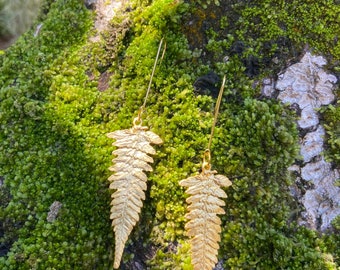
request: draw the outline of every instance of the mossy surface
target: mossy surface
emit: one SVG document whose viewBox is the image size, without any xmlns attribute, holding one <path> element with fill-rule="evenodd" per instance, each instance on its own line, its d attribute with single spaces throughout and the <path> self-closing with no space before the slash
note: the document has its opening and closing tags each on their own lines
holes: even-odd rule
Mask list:
<svg viewBox="0 0 340 270">
<path fill-rule="evenodd" d="M 148 190 L 140 220 L 130 237 L 124 255 L 121 269 L 132 269 L 136 263 L 145 269 L 191 269 L 188 241 L 184 231 L 185 195 L 178 182 L 199 171 L 202 154 L 208 143 L 215 100 L 210 96 L 194 94 L 193 82 L 199 76 L 213 69 L 219 76 L 227 75 L 226 86 L 212 147 L 212 167 L 233 180 L 233 186 L 227 190 L 226 215 L 222 216 L 223 226 L 219 257 L 226 269 L 335 269 L 338 262 L 337 238 L 331 234 L 321 239 L 317 233 L 296 226 L 292 214 L 295 206 L 288 189 L 291 179 L 286 170 L 298 156 L 298 134 L 293 113 L 276 101 L 261 98 L 259 87 L 254 87 L 253 80 L 269 72 L 264 65 L 249 76 L 245 55 L 253 48 L 255 59 L 264 51 L 255 42 L 276 41 L 282 36 L 286 39 L 298 39 L 283 30 L 274 37 L 266 32 L 253 33 L 253 43 L 247 39 L 252 28 L 250 9 L 256 9 L 259 15 L 267 17 L 270 9 L 277 10 L 279 4 L 262 9 L 261 4 L 241 9 L 235 4 L 227 8 L 226 18 L 219 17 L 216 6 L 225 7 L 223 1 L 195 3 L 167 0 L 145 1 L 131 1 L 128 10 L 117 15 L 100 43 L 88 42 L 94 17 L 80 1 L 70 0 L 45 4 L 42 30 L 35 39 L 31 30 L 0 57 L 0 153 L 0 175 L 5 180 L 1 192 L 8 195 L 0 207 L 1 239 L 9 249 L 0 259 L 0 269 L 109 269 L 112 265 L 114 240 L 109 218 L 110 200 L 108 181 L 112 147 L 105 134 L 115 130 L 129 128 L 144 99 L 159 41 L 163 37 L 167 45 L 166 54 L 157 68 L 142 122 L 162 138 L 165 143 L 157 148 L 153 170 L 149 175 Z M 218 28 L 198 30 L 204 44 L 196 48 L 187 37 L 186 26 L 193 12 L 197 12 Z M 49 208 L 55 200 L 63 204 L 53 223 L 47 221 Z M 230 54 L 227 63 L 222 59 L 237 41 L 246 44 L 246 52 Z M 229 27 L 228 18 L 243 18 L 234 23 L 241 32 Z M 309 44 L 323 53 L 323 44 Z M 272 60 L 275 53 L 262 55 Z M 288 50 L 280 56 L 295 54 Z M 302 41 L 293 46 L 302 49 Z M 332 57 L 339 58 L 335 50 Z"/>
<path fill-rule="evenodd" d="M 316 53 L 320 53 L 326 56 L 334 69 L 338 64 L 338 60 L 340 56 L 340 47 L 337 36 L 340 31 L 337 21 L 340 8 L 339 2 L 329 0 L 315 1 L 277 1 L 263 0 L 254 2 L 244 1 L 231 1 L 219 0 L 217 5 L 210 1 L 188 1 L 192 7 L 183 22 L 182 27 L 188 39 L 191 49 L 199 49 L 205 62 L 213 63 L 221 60 L 224 56 L 238 55 L 246 69 L 247 76 L 256 77 L 264 74 L 273 76 L 273 72 L 278 72 L 296 60 L 304 50 L 309 48 Z"/>
<path fill-rule="evenodd" d="M 322 110 L 324 122 L 324 124 L 326 131 L 327 135 L 326 137 L 327 141 L 327 145 L 326 158 L 340 166 L 340 156 L 339 152 L 340 144 L 340 109 L 339 102 L 336 103 L 338 104 L 331 105 L 326 108 Z"/>
</svg>

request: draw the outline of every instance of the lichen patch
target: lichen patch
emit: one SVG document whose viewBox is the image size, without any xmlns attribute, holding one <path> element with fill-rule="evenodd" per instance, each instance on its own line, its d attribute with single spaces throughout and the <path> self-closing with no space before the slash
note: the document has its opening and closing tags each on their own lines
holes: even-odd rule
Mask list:
<svg viewBox="0 0 340 270">
<path fill-rule="evenodd" d="M 279 99 L 284 103 L 291 103 L 289 104 L 297 103 L 300 107 L 302 109 L 308 106 L 312 105 L 313 108 L 318 108 L 322 105 L 330 104 L 335 98 L 333 91 L 333 85 L 337 80 L 334 75 L 326 73 L 322 68 L 326 63 L 324 58 L 319 56 L 314 56 L 309 52 L 306 53 L 299 63 L 294 64 L 287 69 L 284 74 L 280 75 L 276 85 L 276 87 L 280 92 L 278 99 Z"/>
<path fill-rule="evenodd" d="M 331 164 L 325 161 L 322 155 L 324 148 L 324 138 L 326 134 L 324 127 L 320 123 L 319 115 L 317 111 L 321 106 L 330 104 L 335 100 L 335 96 L 333 92 L 337 78 L 332 74 L 327 73 L 323 68 L 327 63 L 326 59 L 321 56 L 316 56 L 307 51 L 300 61 L 287 68 L 285 72 L 279 75 L 274 88 L 267 79 L 263 81 L 263 85 L 262 94 L 268 97 L 273 97 L 274 91 L 279 91 L 277 99 L 286 104 L 290 104 L 296 106 L 301 113 L 297 124 L 302 131 L 300 137 L 300 153 L 303 161 L 294 165 L 289 169 L 297 174 L 296 182 L 306 181 L 310 183 L 306 191 L 298 191 L 294 188 L 292 194 L 302 205 L 304 209 L 300 218 L 300 225 L 304 225 L 310 228 L 323 231 L 329 229 L 331 225 L 331 221 L 340 213 L 340 188 L 335 186 L 334 183 L 339 177 L 339 170 L 333 170 Z"/>
</svg>

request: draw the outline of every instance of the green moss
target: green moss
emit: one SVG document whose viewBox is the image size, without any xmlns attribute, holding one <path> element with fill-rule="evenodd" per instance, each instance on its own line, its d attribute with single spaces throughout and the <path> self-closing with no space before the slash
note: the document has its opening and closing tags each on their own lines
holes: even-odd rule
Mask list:
<svg viewBox="0 0 340 270">
<path fill-rule="evenodd" d="M 230 55 L 228 63 L 222 62 L 222 56 L 239 36 L 235 31 L 224 38 L 217 28 L 207 34 L 212 41 L 195 50 L 182 33 L 183 21 L 192 7 L 199 11 L 202 17 L 218 20 L 212 11 L 216 4 L 200 1 L 207 7 L 172 0 L 132 1 L 130 12 L 117 15 L 100 43 L 87 42 L 93 17 L 78 0 L 49 3 L 44 6 L 45 14 L 40 17 L 44 24 L 39 35 L 33 39 L 31 31 L 0 57 L 0 101 L 0 124 L 0 173 L 11 196 L 8 204 L 2 204 L 0 214 L 2 224 L 8 224 L 3 239 L 12 244 L 7 254 L 0 258 L 0 269 L 107 269 L 111 267 L 114 242 L 109 216 L 108 168 L 111 164 L 113 147 L 105 134 L 115 130 L 129 128 L 144 99 L 159 41 L 163 36 L 167 46 L 166 54 L 157 68 L 142 122 L 163 138 L 164 144 L 158 147 L 154 157 L 153 172 L 149 174 L 148 190 L 140 220 L 130 237 L 124 255 L 122 266 L 128 268 L 134 260 L 151 269 L 191 269 L 188 240 L 184 231 L 185 197 L 179 181 L 199 171 L 202 154 L 208 143 L 215 100 L 209 96 L 194 95 L 192 84 L 198 76 L 212 69 L 221 76 L 227 74 L 226 88 L 212 146 L 213 168 L 231 178 L 233 185 L 228 191 L 227 213 L 223 218 L 222 238 L 219 257 L 228 269 L 270 269 L 278 266 L 284 269 L 332 269 L 325 256 L 336 253 L 331 237 L 324 240 L 314 233 L 290 223 L 290 212 L 293 205 L 288 189 L 291 180 L 286 170 L 298 155 L 295 119 L 288 109 L 274 101 L 260 99 L 258 90 L 244 73 L 246 67 L 238 55 Z M 62 206 L 54 222 L 47 222 L 48 209 L 54 201 L 62 202 Z M 227 31 L 233 24 L 228 13 L 218 27 Z M 110 74 L 106 91 L 100 91 L 102 74 Z M 209 63 L 199 52 L 208 51 L 214 60 Z M 250 7 L 242 16 L 247 17 Z"/>
<path fill-rule="evenodd" d="M 11 201 L 1 214 L 15 227 L 5 230 L 5 238 L 11 237 L 17 240 L 0 263 L 2 269 L 49 269 L 57 266 L 61 269 L 91 269 L 96 265 L 108 265 L 109 261 L 106 247 L 110 240 L 102 235 L 95 235 L 96 230 L 110 232 L 109 224 L 100 222 L 108 206 L 104 196 L 98 199 L 98 192 L 108 195 L 105 187 L 96 175 L 94 164 L 85 154 L 84 132 L 78 132 L 72 125 L 81 111 L 89 106 L 87 102 L 80 108 L 73 102 L 82 92 L 64 93 L 65 87 L 71 87 L 76 80 L 81 84 L 83 70 L 75 69 L 70 58 L 74 50 L 82 44 L 83 38 L 91 23 L 91 16 L 79 1 L 70 1 L 66 7 L 62 1 L 57 1 L 51 5 L 40 33 L 35 39 L 30 32 L 20 38 L 16 45 L 7 50 L 2 62 L 1 71 L 2 76 L 1 103 L 1 173 L 4 177 L 6 186 L 10 187 Z M 50 205 L 56 200 L 61 201 L 63 206 L 58 220 L 50 224 L 46 220 Z M 56 88 L 63 93 L 55 99 L 60 102 L 54 102 L 50 96 Z M 71 102 L 74 107 L 64 122 L 58 116 L 63 117 Z M 64 104 L 56 116 L 54 105 L 59 106 L 60 103 Z M 64 82 L 57 81 L 64 77 Z"/>
<path fill-rule="evenodd" d="M 324 121 L 324 125 L 327 134 L 326 157 L 329 161 L 333 161 L 334 162 L 339 166 L 340 166 L 340 156 L 339 152 L 340 144 L 340 108 L 339 104 L 334 105 L 330 105 L 326 108 L 322 110 Z"/>
<path fill-rule="evenodd" d="M 340 55 L 339 42 L 334 37 L 334 33 L 339 33 L 339 27 L 337 19 L 340 8 L 339 4 L 327 0 L 321 1 L 276 1 L 262 0 L 250 3 L 246 1 L 219 1 L 219 6 L 208 1 L 189 1 L 193 7 L 190 11 L 190 16 L 186 16 L 183 20 L 183 30 L 186 34 L 192 49 L 197 48 L 201 49 L 203 53 L 202 57 L 204 62 L 210 62 L 221 61 L 225 56 L 238 55 L 246 68 L 246 74 L 252 77 L 263 76 L 263 72 L 270 75 L 276 74 L 293 59 L 298 57 L 307 47 L 318 53 L 326 55 L 334 66 Z"/>
</svg>

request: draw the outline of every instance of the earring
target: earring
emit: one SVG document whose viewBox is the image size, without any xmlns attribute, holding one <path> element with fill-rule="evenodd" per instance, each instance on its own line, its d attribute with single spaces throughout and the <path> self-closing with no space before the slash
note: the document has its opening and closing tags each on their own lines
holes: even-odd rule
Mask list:
<svg viewBox="0 0 340 270">
<path fill-rule="evenodd" d="M 150 144 L 161 144 L 162 140 L 158 135 L 148 130 L 148 127 L 142 125 L 142 120 L 141 116 L 145 108 L 146 101 L 151 87 L 151 83 L 158 59 L 163 40 L 161 40 L 158 50 L 153 69 L 148 89 L 145 98 L 144 103 L 139 110 L 138 115 L 133 121 L 133 127 L 129 129 L 115 131 L 106 135 L 116 141 L 112 144 L 118 148 L 112 153 L 117 156 L 113 160 L 113 165 L 108 170 L 116 172 L 107 179 L 111 182 L 109 189 L 116 190 L 112 195 L 110 220 L 112 218 L 112 225 L 115 235 L 115 251 L 114 268 L 117 269 L 119 267 L 125 244 L 133 228 L 138 221 L 145 196 L 144 192 L 147 188 L 147 177 L 144 171 L 152 171 L 152 167 L 148 163 L 153 163 L 153 159 L 148 155 L 154 155 L 156 152 Z"/>
<path fill-rule="evenodd" d="M 189 221 L 186 223 L 185 228 L 190 239 L 191 248 L 192 264 L 195 270 L 211 270 L 217 262 L 217 256 L 219 247 L 221 227 L 221 219 L 216 215 L 226 213 L 222 207 L 226 204 L 221 198 L 227 198 L 227 194 L 220 188 L 232 186 L 232 182 L 225 176 L 217 174 L 217 171 L 211 170 L 211 159 L 210 148 L 216 122 L 225 82 L 226 77 L 224 77 L 215 109 L 215 114 L 208 146 L 204 153 L 202 167 L 202 171 L 199 175 L 190 177 L 179 182 L 180 185 L 187 188 L 185 192 L 190 195 L 186 200 L 189 205 L 187 208 L 189 212 L 185 216 Z"/>
</svg>

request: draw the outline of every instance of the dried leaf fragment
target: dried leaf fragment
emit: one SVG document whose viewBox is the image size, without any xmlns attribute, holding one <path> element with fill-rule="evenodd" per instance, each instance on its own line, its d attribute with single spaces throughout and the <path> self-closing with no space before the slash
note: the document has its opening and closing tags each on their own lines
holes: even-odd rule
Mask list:
<svg viewBox="0 0 340 270">
<path fill-rule="evenodd" d="M 139 214 L 143 205 L 142 201 L 145 199 L 145 194 L 147 177 L 143 171 L 152 171 L 152 167 L 147 163 L 153 163 L 153 159 L 148 155 L 156 153 L 154 149 L 150 144 L 161 144 L 162 140 L 158 135 L 150 131 L 146 131 L 148 128 L 140 125 L 134 125 L 132 129 L 120 130 L 107 134 L 108 137 L 115 139 L 114 146 L 119 148 L 112 153 L 117 156 L 113 160 L 113 165 L 108 169 L 115 172 L 108 179 L 111 183 L 109 188 L 115 190 L 112 195 L 110 220 L 112 218 L 112 226 L 115 233 L 115 253 L 114 268 L 117 269 L 119 267 L 125 244 L 133 228 L 139 219 Z"/>
<path fill-rule="evenodd" d="M 220 228 L 221 221 L 217 214 L 225 214 L 223 207 L 226 203 L 221 198 L 227 198 L 227 194 L 220 187 L 227 187 L 232 185 L 231 181 L 226 176 L 220 175 L 216 175 L 216 171 L 212 171 L 209 169 L 196 176 L 190 177 L 179 182 L 180 185 L 187 188 L 186 193 L 190 195 L 187 199 L 189 213 L 187 213 L 185 217 L 190 221 L 185 226 L 188 236 L 192 237 L 190 241 L 191 245 L 192 263 L 194 267 L 194 270 L 212 270 L 217 262 L 217 257 L 219 246 L 221 227 Z"/>
</svg>

